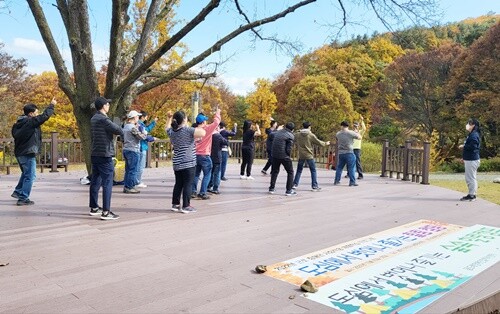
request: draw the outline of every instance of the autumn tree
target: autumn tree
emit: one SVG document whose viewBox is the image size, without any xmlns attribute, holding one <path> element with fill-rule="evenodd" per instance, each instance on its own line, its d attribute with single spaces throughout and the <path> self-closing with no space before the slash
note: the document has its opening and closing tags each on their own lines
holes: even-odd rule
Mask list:
<svg viewBox="0 0 500 314">
<path fill-rule="evenodd" d="M 499 153 L 500 143 L 500 65 L 500 22 L 493 26 L 493 27 L 461 54 L 454 63 L 451 78 L 448 84 L 448 88 L 451 95 L 452 108 L 457 114 L 457 118 L 460 119 L 461 125 L 470 117 L 478 118 L 483 127 L 483 132 L 485 136 L 485 143 L 483 143 L 487 155 L 494 156 Z"/>
<path fill-rule="evenodd" d="M 277 101 L 276 96 L 271 90 L 271 81 L 264 79 L 258 79 L 254 84 L 256 89 L 248 95 L 246 99 L 249 105 L 249 108 L 247 114 L 249 119 L 262 126 L 264 122 L 270 121 L 270 119 L 274 113 L 276 106 Z"/>
<path fill-rule="evenodd" d="M 287 102 L 288 114 L 285 119 L 293 122 L 297 125 L 301 125 L 305 121 L 309 121 L 313 126 L 315 134 L 328 141 L 332 136 L 333 132 L 339 128 L 340 123 L 344 120 L 351 121 L 355 117 L 355 113 L 349 92 L 343 85 L 334 78 L 328 75 L 320 75 L 318 76 L 307 76 L 290 91 Z"/>
<path fill-rule="evenodd" d="M 207 2 L 192 19 L 181 24 L 178 29 L 158 39 L 150 51 L 148 46 L 158 24 L 164 21 L 164 17 L 175 11 L 176 1 L 150 0 L 144 22 L 135 41 L 126 43 L 126 34 L 130 27 L 130 0 L 113 0 L 110 19 L 111 25 L 109 40 L 109 58 L 107 62 L 106 84 L 103 90 L 99 90 L 98 85 L 89 15 L 89 6 L 87 0 L 56 0 L 56 7 L 60 14 L 65 28 L 71 53 L 73 74 L 71 75 L 46 19 L 44 9 L 39 0 L 26 0 L 47 48 L 59 78 L 59 85 L 71 102 L 77 121 L 87 164 L 87 170 L 90 171 L 90 119 L 93 113 L 90 105 L 97 96 L 102 95 L 113 100 L 109 114 L 120 116 L 130 108 L 133 99 L 139 95 L 177 78 L 193 79 L 214 76 L 216 69 L 200 73 L 191 69 L 214 53 L 219 52 L 224 45 L 245 32 L 252 32 L 257 39 L 271 40 L 277 44 L 284 43 L 274 38 L 264 36 L 263 29 L 266 25 L 283 18 L 298 9 L 316 2 L 316 0 L 295 1 L 289 6 L 285 5 L 282 10 L 270 15 L 266 14 L 253 20 L 248 16 L 257 16 L 256 12 L 248 13 L 238 0 L 227 1 L 221 13 L 216 10 L 221 4 L 222 0 L 212 0 Z M 179 64 L 175 64 L 171 67 L 162 67 L 158 70 L 155 66 L 162 57 L 176 48 L 186 36 L 194 30 L 203 28 L 205 19 L 210 15 L 217 14 L 235 14 L 235 19 L 242 21 L 226 34 L 214 39 L 213 43 L 190 59 Z M 382 17 L 385 12 L 387 19 L 398 18 L 403 15 L 410 15 L 417 20 L 433 10 L 433 1 L 406 2 L 402 1 L 365 0 L 366 4 L 377 12 Z M 256 1 L 255 6 L 265 5 L 265 1 Z M 340 0 L 342 13 L 346 16 L 345 7 Z M 128 50 L 130 43 L 135 49 Z M 192 7 L 200 6 L 196 1 Z"/>
</svg>

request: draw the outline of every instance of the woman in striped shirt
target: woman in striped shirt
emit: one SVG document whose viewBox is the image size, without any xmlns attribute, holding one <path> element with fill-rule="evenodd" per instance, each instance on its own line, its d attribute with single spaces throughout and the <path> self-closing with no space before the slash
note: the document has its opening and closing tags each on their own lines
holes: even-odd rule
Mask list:
<svg viewBox="0 0 500 314">
<path fill-rule="evenodd" d="M 169 111 L 166 116 L 168 116 L 166 133 L 169 135 L 172 145 L 174 154 L 172 159 L 175 178 L 172 201 L 172 211 L 186 213 L 196 212 L 196 209 L 190 205 L 190 201 L 195 171 L 196 161 L 195 144 L 195 140 L 204 136 L 206 131 L 201 128 L 195 128 L 187 126 L 187 119 L 186 114 L 182 111 L 178 111 L 173 114 Z M 182 193 L 183 199 L 183 206 L 180 205 L 180 197 Z"/>
</svg>

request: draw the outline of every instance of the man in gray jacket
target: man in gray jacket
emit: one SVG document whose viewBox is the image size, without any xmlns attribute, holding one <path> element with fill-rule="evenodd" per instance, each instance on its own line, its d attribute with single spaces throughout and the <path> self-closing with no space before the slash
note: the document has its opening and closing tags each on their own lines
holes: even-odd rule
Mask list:
<svg viewBox="0 0 500 314">
<path fill-rule="evenodd" d="M 271 180 L 269 190 L 270 195 L 275 193 L 275 184 L 280 170 L 280 166 L 283 165 L 287 173 L 286 192 L 286 196 L 292 196 L 298 194 L 292 189 L 293 183 L 293 166 L 291 157 L 291 153 L 294 139 L 294 134 L 292 133 L 295 127 L 294 122 L 288 122 L 283 129 L 276 131 L 274 137 L 272 145 L 272 159 Z"/>
<path fill-rule="evenodd" d="M 107 115 L 111 100 L 99 96 L 94 102 L 95 108 L 97 111 L 91 119 L 91 156 L 92 170 L 90 186 L 90 194 L 89 199 L 90 215 L 95 216 L 100 214 L 102 220 L 111 220 L 118 219 L 119 216 L 111 212 L 110 207 L 113 183 L 114 167 L 112 157 L 115 157 L 115 151 L 113 137 L 115 135 L 119 135 L 123 137 L 123 133 L 122 128 L 112 122 Z M 101 184 L 103 188 L 103 199 L 102 210 L 98 205 L 98 195 Z"/>
</svg>

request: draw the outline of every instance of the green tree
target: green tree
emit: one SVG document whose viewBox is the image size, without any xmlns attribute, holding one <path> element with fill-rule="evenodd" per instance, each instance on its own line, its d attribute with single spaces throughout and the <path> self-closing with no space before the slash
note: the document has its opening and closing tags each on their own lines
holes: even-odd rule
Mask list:
<svg viewBox="0 0 500 314">
<path fill-rule="evenodd" d="M 287 104 L 287 115 L 284 120 L 294 122 L 299 125 L 304 121 L 309 121 L 313 126 L 315 134 L 319 137 L 325 140 L 330 140 L 333 134 L 339 127 L 341 121 L 346 120 L 351 121 L 355 115 L 350 95 L 347 89 L 339 82 L 334 78 L 328 75 L 320 75 L 316 76 L 307 76 L 289 92 Z"/>
</svg>

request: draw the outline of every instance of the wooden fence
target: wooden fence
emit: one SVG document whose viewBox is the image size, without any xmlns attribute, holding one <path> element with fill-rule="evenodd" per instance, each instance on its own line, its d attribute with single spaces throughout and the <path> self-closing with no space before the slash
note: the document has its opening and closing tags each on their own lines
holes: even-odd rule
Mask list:
<svg viewBox="0 0 500 314">
<path fill-rule="evenodd" d="M 388 177 L 387 173 L 389 173 L 389 177 L 392 178 L 396 175 L 397 179 L 401 179 L 405 181 L 410 181 L 425 184 L 429 184 L 430 160 L 430 143 L 425 141 L 422 148 L 413 148 L 410 140 L 406 142 L 404 147 L 389 147 L 389 141 L 385 140 L 383 144 L 381 177 Z"/>
</svg>

